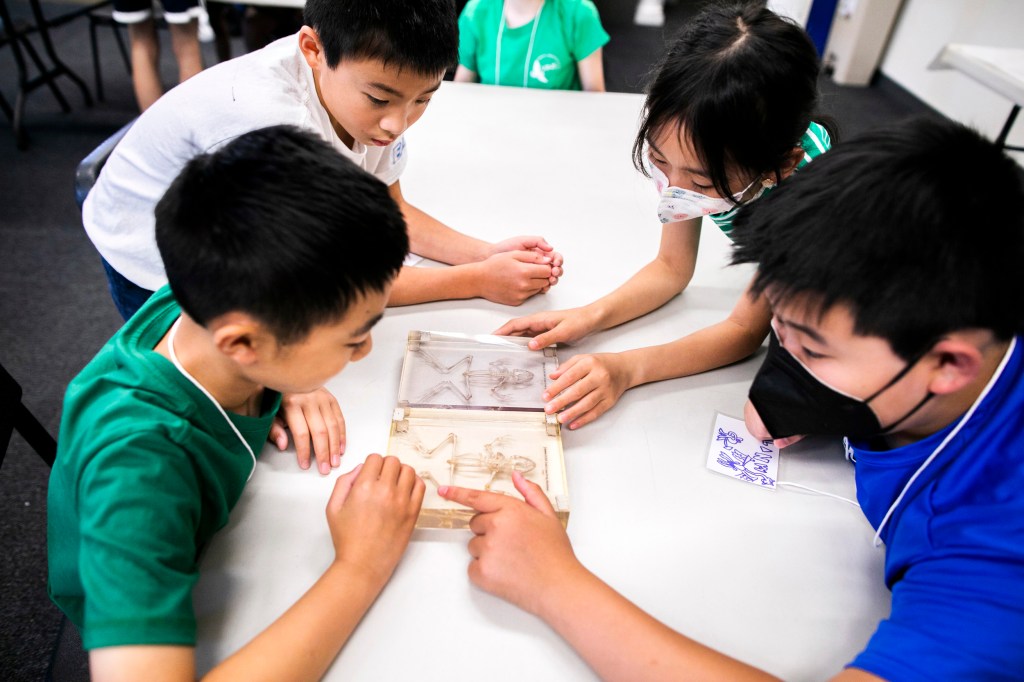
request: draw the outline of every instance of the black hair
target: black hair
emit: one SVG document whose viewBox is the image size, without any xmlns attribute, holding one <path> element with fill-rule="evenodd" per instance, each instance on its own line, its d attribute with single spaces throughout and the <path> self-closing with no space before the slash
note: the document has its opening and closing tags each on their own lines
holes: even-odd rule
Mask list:
<svg viewBox="0 0 1024 682">
<path fill-rule="evenodd" d="M 1019 273 L 1024 256 L 1024 185 L 1016 165 L 1001 149 L 964 125 L 920 117 L 849 140 L 817 159 L 769 195 L 740 210 L 734 221 L 734 261 L 759 263 L 752 290 L 759 294 L 769 288 L 775 303 L 803 296 L 822 313 L 838 303 L 850 306 L 856 334 L 886 338 L 897 355 L 909 360 L 951 331 L 976 328 L 990 330 L 1002 340 L 1024 330 L 1024 282 Z"/>
<path fill-rule="evenodd" d="M 327 66 L 333 69 L 345 58 L 376 59 L 400 69 L 408 68 L 419 74 L 430 76 L 441 74 L 458 62 L 458 33 L 457 16 L 453 0 L 307 0 L 304 9 L 304 22 L 317 32 L 324 50 Z"/>
<path fill-rule="evenodd" d="M 340 319 L 359 295 L 384 291 L 401 267 L 409 246 L 404 219 L 385 184 L 349 161 L 322 139 L 292 126 L 274 126 L 246 133 L 215 152 L 200 155 L 187 164 L 155 207 L 156 239 L 173 294 L 185 312 L 202 325 L 229 311 L 244 311 L 266 324 L 281 344 L 304 339 L 314 326 Z"/>
<path fill-rule="evenodd" d="M 654 79 L 649 83 L 643 118 L 633 146 L 633 163 L 642 174 L 649 175 L 644 158 L 645 146 L 670 127 L 686 133 L 720 197 L 731 198 L 740 188 L 729 188 L 727 170 L 731 165 L 757 176 L 771 171 L 779 183 L 787 160 L 812 121 L 822 124 L 835 141 L 838 132 L 830 118 L 817 114 L 819 61 L 815 47 L 803 28 L 767 9 L 762 2 L 709 3 L 676 35 L 654 72 Z"/>
</svg>

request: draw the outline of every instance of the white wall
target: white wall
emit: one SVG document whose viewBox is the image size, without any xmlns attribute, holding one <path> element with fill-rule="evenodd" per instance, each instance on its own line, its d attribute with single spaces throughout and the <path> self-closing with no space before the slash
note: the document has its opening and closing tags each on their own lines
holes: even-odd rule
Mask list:
<svg viewBox="0 0 1024 682">
<path fill-rule="evenodd" d="M 927 67 L 946 43 L 955 42 L 1001 47 L 1024 48 L 1024 3 L 1020 0 L 906 0 L 881 63 L 881 71 L 920 99 L 950 118 L 973 126 L 992 139 L 997 136 L 1012 106 L 1012 102 L 955 70 L 929 71 Z M 1008 143 L 1024 147 L 1024 112 L 1011 131 Z M 1015 158 L 1024 161 L 1024 154 L 1016 153 Z"/>
<path fill-rule="evenodd" d="M 794 20 L 802 26 L 806 26 L 807 21 L 811 8 L 812 0 L 768 0 L 767 6 L 777 14 L 788 17 Z"/>
</svg>

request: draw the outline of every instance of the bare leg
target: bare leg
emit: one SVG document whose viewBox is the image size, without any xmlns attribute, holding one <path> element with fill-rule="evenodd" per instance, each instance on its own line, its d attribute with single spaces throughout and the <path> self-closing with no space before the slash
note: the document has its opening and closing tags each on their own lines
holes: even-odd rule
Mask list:
<svg viewBox="0 0 1024 682">
<path fill-rule="evenodd" d="M 171 37 L 172 47 L 179 69 L 179 83 L 199 73 L 203 68 L 201 51 L 198 36 L 198 20 L 193 20 L 185 24 L 168 24 Z"/>
<path fill-rule="evenodd" d="M 136 98 L 140 111 L 144 111 L 156 101 L 163 93 L 163 87 L 160 78 L 158 66 L 159 54 L 159 44 L 154 21 L 149 19 L 141 22 L 128 25 L 128 29 L 131 47 L 132 79 Z"/>
</svg>

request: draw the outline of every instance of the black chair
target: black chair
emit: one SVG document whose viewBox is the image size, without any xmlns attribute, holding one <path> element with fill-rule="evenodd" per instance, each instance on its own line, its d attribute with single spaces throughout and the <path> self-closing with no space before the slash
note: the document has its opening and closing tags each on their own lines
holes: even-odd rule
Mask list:
<svg viewBox="0 0 1024 682">
<path fill-rule="evenodd" d="M 63 62 L 56 52 L 50 34 L 50 29 L 56 28 L 90 12 L 95 7 L 112 2 L 112 0 L 99 0 L 96 4 L 80 8 L 55 17 L 46 17 L 39 0 L 29 0 L 33 18 L 32 22 L 14 21 L 8 9 L 6 0 L 0 0 L 0 19 L 3 23 L 3 31 L 0 35 L 0 47 L 10 46 L 14 57 L 17 75 L 17 88 L 14 106 L 9 105 L 4 99 L 0 105 L 0 109 L 11 122 L 18 148 L 24 150 L 28 145 L 28 137 L 23 128 L 23 118 L 25 102 L 29 94 L 44 85 L 48 87 L 65 113 L 70 112 L 70 105 L 57 85 L 57 79 L 62 76 L 68 78 L 79 88 L 86 105 L 91 107 L 93 103 L 92 97 L 81 78 Z M 37 35 L 42 44 L 43 56 L 34 46 L 30 39 L 31 35 Z M 36 72 L 35 76 L 29 75 L 32 66 Z"/>
<path fill-rule="evenodd" d="M 132 72 L 131 62 L 125 39 L 122 34 L 123 28 L 113 17 L 112 6 L 112 0 L 105 0 L 92 8 L 88 14 L 90 43 L 97 100 L 105 101 L 100 63 L 97 30 L 102 27 L 109 27 L 112 31 L 114 38 L 128 74 L 130 76 Z"/>
<path fill-rule="evenodd" d="M 105 140 L 82 160 L 77 167 L 75 175 L 75 197 L 80 210 L 86 197 L 94 185 L 102 169 L 113 150 L 134 123 L 134 119 Z"/>
<path fill-rule="evenodd" d="M 56 456 L 57 444 L 55 440 L 22 402 L 22 387 L 0 364 L 0 447 L 0 466 L 2 466 L 13 431 L 17 431 L 43 460 L 48 466 L 52 466 Z"/>
</svg>

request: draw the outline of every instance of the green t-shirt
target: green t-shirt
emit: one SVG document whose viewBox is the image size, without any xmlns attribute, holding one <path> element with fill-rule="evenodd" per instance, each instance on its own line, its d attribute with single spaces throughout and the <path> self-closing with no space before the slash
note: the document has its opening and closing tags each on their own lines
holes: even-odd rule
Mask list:
<svg viewBox="0 0 1024 682">
<path fill-rule="evenodd" d="M 831 141 L 828 131 L 818 123 L 812 121 L 800 141 L 800 145 L 804 152 L 803 157 L 796 167 L 796 171 L 802 169 L 816 157 L 830 149 Z M 707 216 L 728 236 L 732 230 L 734 217 L 742 206 L 738 206 L 726 212 Z M 769 188 L 760 196 L 764 196 L 771 192 L 773 188 Z"/>
<path fill-rule="evenodd" d="M 225 525 L 255 465 L 251 457 L 211 400 L 190 383 L 169 360 L 152 350 L 181 313 L 166 285 L 139 310 L 69 385 L 65 396 L 58 451 L 48 489 L 49 596 L 81 630 L 85 649 L 119 645 L 165 644 L 194 645 L 196 628 L 191 593 L 198 576 L 197 558 L 213 534 Z M 267 392 L 260 418 L 228 414 L 255 454 L 260 452 L 280 404 L 280 394 Z"/>
<path fill-rule="evenodd" d="M 469 0 L 459 19 L 460 40 L 459 51 L 459 64 L 478 74 L 481 83 L 548 89 L 581 90 L 581 84 L 576 64 L 607 43 L 610 37 L 603 28 L 596 8 L 591 0 L 545 0 L 537 16 L 527 24 L 511 29 L 503 20 L 503 0 Z"/>
</svg>

